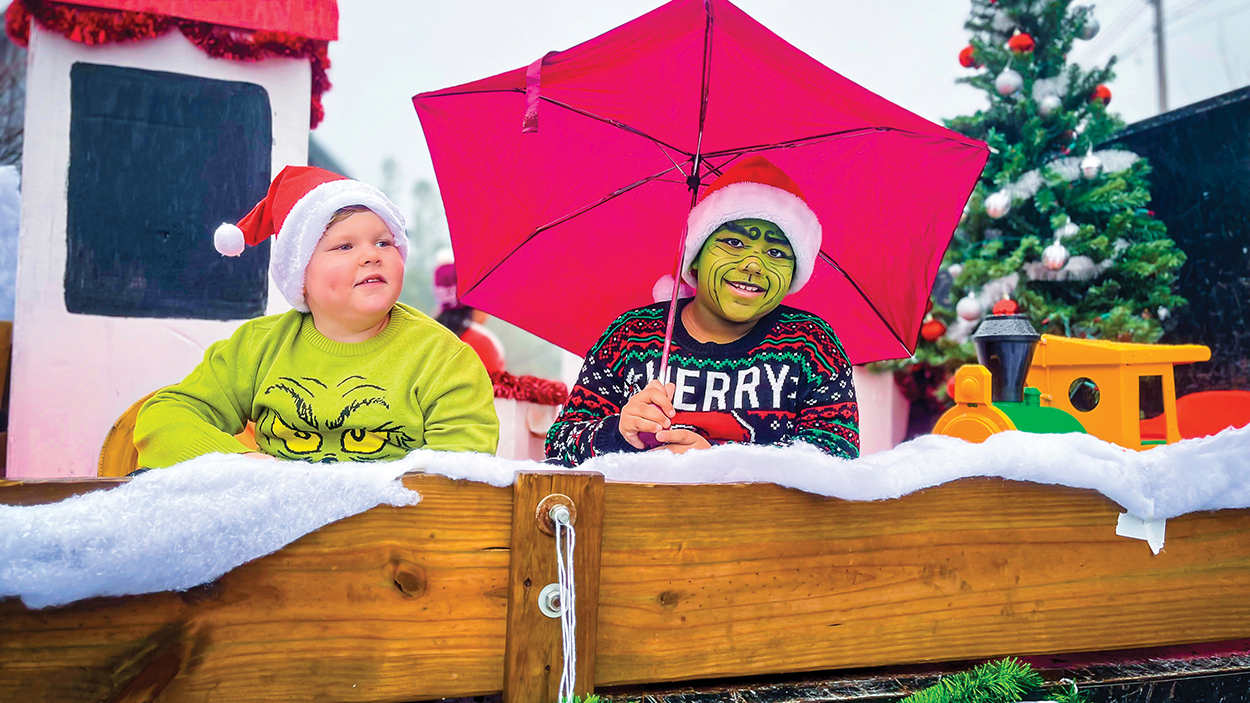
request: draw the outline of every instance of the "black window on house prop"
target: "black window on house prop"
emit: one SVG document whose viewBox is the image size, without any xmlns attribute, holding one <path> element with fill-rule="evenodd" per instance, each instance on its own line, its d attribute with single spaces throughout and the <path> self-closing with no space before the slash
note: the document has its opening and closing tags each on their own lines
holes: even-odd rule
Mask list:
<svg viewBox="0 0 1250 703">
<path fill-rule="evenodd" d="M 224 320 L 250 318 L 264 314 L 267 300 L 268 243 L 248 248 L 240 258 L 222 257 L 213 246 L 213 232 L 220 223 L 237 221 L 265 196 L 270 180 L 272 131 L 270 103 L 265 89 L 255 84 L 77 62 L 71 69 L 71 108 L 65 301 L 69 312 L 93 315 Z"/>
</svg>

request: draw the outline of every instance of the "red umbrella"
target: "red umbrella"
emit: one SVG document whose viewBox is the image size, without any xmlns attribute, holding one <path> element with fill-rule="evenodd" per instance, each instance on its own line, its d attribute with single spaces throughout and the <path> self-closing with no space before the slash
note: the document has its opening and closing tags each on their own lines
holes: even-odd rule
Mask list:
<svg viewBox="0 0 1250 703">
<path fill-rule="evenodd" d="M 785 42 L 726 0 L 674 0 L 652 12 L 567 51 L 550 53 L 530 66 L 413 98 L 431 151 L 455 251 L 460 299 L 576 353 L 584 354 L 614 318 L 626 310 L 652 303 L 656 281 L 674 271 L 688 213 L 697 195 L 727 167 L 750 155 L 762 155 L 793 177 L 823 224 L 823 247 L 812 279 L 785 303 L 818 314 L 835 328 L 853 364 L 911 355 L 937 266 L 987 157 L 987 146 L 924 120 L 849 81 Z"/>
</svg>

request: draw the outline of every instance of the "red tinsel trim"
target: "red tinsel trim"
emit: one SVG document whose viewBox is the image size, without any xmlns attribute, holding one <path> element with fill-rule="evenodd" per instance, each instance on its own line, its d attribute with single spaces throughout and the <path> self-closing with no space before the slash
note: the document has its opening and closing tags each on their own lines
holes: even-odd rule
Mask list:
<svg viewBox="0 0 1250 703">
<path fill-rule="evenodd" d="M 161 36 L 176 28 L 190 41 L 210 56 L 239 61 L 257 61 L 273 57 L 303 58 L 310 61 L 312 74 L 311 83 L 310 128 L 315 128 L 325 116 L 321 96 L 332 86 L 326 73 L 329 67 L 328 42 L 280 32 L 234 30 L 202 22 L 136 12 L 77 8 L 43 0 L 13 0 L 5 14 L 6 33 L 14 43 L 24 47 L 28 45 L 31 20 L 37 21 L 46 30 L 58 33 L 75 42 L 90 45 L 146 40 Z"/>
<path fill-rule="evenodd" d="M 494 389 L 494 397 L 529 402 L 545 405 L 559 405 L 565 403 L 569 394 L 567 387 L 564 383 L 548 380 L 532 376 L 515 376 L 506 372 L 498 372 L 490 374 Z"/>
</svg>

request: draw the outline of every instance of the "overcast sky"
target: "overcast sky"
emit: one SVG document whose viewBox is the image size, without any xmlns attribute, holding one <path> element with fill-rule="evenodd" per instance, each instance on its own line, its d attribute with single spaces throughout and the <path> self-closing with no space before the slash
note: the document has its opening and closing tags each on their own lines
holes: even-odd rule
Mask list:
<svg viewBox="0 0 1250 703">
<path fill-rule="evenodd" d="M 330 45 L 332 90 L 325 96 L 326 119 L 314 135 L 353 177 L 382 185 L 382 163 L 389 155 L 398 162 L 403 189 L 419 178 L 433 179 L 433 171 L 410 97 L 417 93 L 451 86 L 529 64 L 548 51 L 567 49 L 659 6 L 659 0 L 340 0 L 339 40 Z M 785 39 L 844 76 L 933 121 L 973 111 L 985 104 L 981 93 L 953 81 L 969 72 L 958 65 L 957 54 L 969 39 L 963 27 L 969 8 L 968 0 L 739 0 L 736 4 Z M 1165 0 L 1170 108 L 1175 108 L 1250 84 L 1250 0 Z M 1089 66 L 1115 54 L 1120 57 L 1111 107 L 1132 123 L 1158 113 L 1152 10 L 1148 0 L 1107 0 L 1094 4 L 1103 31 L 1090 42 L 1078 42 L 1071 58 Z"/>
</svg>

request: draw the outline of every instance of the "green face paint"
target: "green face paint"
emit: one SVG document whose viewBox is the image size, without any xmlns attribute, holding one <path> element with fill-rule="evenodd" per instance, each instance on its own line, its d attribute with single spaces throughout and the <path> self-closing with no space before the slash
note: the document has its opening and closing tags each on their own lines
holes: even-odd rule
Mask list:
<svg viewBox="0 0 1250 703">
<path fill-rule="evenodd" d="M 726 320 L 737 323 L 758 320 L 776 308 L 788 292 L 795 270 L 795 257 L 789 241 L 776 225 L 765 220 L 745 219 L 724 224 L 709 236 L 693 266 L 697 274 L 698 286 L 696 298 L 706 308 Z"/>
</svg>

